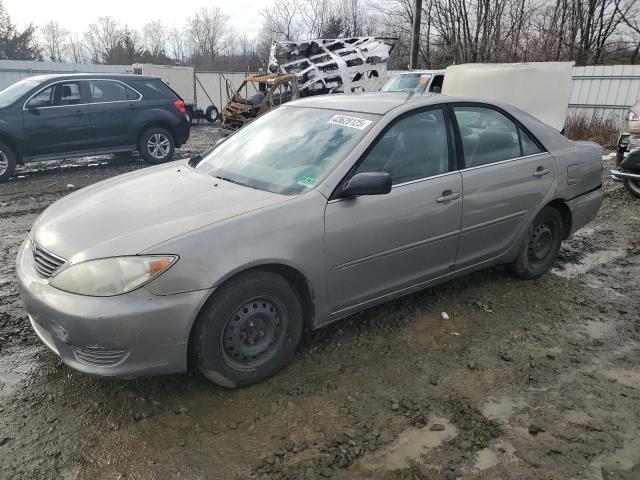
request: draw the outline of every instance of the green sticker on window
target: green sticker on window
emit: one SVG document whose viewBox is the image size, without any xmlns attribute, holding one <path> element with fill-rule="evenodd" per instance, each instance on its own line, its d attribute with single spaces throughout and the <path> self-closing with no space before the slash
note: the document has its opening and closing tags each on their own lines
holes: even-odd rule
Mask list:
<svg viewBox="0 0 640 480">
<path fill-rule="evenodd" d="M 309 176 L 304 176 L 303 178 L 297 181 L 297 184 L 302 186 L 305 187 L 312 187 L 315 185 L 316 181 L 317 180 L 313 177 Z"/>
</svg>

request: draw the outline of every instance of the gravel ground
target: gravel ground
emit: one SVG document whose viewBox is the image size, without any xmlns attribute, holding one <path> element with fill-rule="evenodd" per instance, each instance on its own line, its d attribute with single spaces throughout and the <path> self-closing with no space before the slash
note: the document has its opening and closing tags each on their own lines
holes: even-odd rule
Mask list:
<svg viewBox="0 0 640 480">
<path fill-rule="evenodd" d="M 97 157 L 62 166 L 53 162 L 21 168 L 18 178 L 0 187 L 0 436 L 0 478 L 195 479 L 480 479 L 640 479 L 640 274 L 640 202 L 626 194 L 621 185 L 606 179 L 606 199 L 597 221 L 565 242 L 554 272 L 532 282 L 511 279 L 501 267 L 485 270 L 362 313 L 305 336 L 292 365 L 262 384 L 236 391 L 222 390 L 191 374 L 122 381 L 94 378 L 69 370 L 41 345 L 28 325 L 14 281 L 14 258 L 37 215 L 48 205 L 73 190 L 114 175 L 147 166 L 136 159 Z M 217 128 L 205 125 L 193 129 L 191 141 L 178 153 L 186 155 L 203 150 L 217 138 Z"/>
</svg>

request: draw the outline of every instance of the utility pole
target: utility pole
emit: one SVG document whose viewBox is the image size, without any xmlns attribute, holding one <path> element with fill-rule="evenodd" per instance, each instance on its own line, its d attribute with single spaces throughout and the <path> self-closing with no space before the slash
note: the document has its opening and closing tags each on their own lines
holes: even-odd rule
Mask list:
<svg viewBox="0 0 640 480">
<path fill-rule="evenodd" d="M 411 45 L 409 68 L 412 69 L 417 69 L 420 36 L 421 22 L 422 0 L 415 0 L 412 30 Z"/>
</svg>

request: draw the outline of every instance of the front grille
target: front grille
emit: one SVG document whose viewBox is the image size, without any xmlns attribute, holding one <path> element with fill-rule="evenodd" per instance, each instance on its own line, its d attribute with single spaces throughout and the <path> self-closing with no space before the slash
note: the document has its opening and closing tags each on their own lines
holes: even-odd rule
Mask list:
<svg viewBox="0 0 640 480">
<path fill-rule="evenodd" d="M 128 352 L 124 350 L 108 350 L 95 346 L 93 347 L 74 347 L 73 349 L 76 359 L 85 364 L 96 366 L 108 367 L 115 366 L 125 360 L 128 355 Z"/>
<path fill-rule="evenodd" d="M 43 276 L 46 278 L 50 278 L 66 261 L 66 260 L 51 253 L 40 247 L 34 242 L 32 244 L 33 248 L 32 249 L 35 269 Z"/>
</svg>

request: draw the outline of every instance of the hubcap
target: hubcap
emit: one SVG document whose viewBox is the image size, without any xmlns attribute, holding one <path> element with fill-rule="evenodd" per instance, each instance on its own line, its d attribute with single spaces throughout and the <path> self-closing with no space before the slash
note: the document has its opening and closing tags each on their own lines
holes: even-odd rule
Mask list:
<svg viewBox="0 0 640 480">
<path fill-rule="evenodd" d="M 260 365 L 266 363 L 279 348 L 284 338 L 284 333 L 286 329 L 287 317 L 286 311 L 280 301 L 274 298 L 261 297 L 249 301 L 243 305 L 227 320 L 221 341 L 224 360 L 230 366 L 239 370 L 255 368 Z"/>
<path fill-rule="evenodd" d="M 553 245 L 553 232 L 551 226 L 545 223 L 537 226 L 534 230 L 529 242 L 528 254 L 529 260 L 533 263 L 540 263 L 548 256 L 552 249 Z"/>
<path fill-rule="evenodd" d="M 165 158 L 168 154 L 170 149 L 170 142 L 168 138 L 163 134 L 159 133 L 155 133 L 150 137 L 148 141 L 147 146 L 148 151 L 151 156 L 157 159 L 161 159 Z"/>
<path fill-rule="evenodd" d="M 0 152 L 0 175 L 2 175 L 6 172 L 9 167 L 9 164 L 8 159 L 5 153 L 1 151 Z"/>
</svg>

